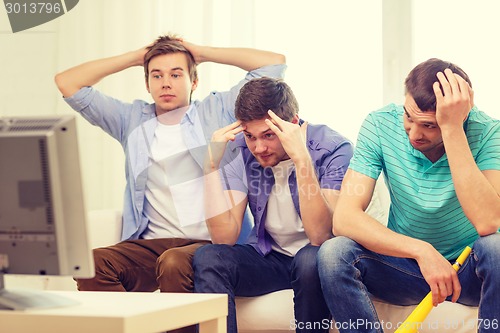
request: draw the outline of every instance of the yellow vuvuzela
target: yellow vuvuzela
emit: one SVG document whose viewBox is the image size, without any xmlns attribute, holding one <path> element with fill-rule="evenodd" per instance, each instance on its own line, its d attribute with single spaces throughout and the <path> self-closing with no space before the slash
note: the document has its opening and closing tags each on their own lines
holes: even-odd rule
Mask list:
<svg viewBox="0 0 500 333">
<path fill-rule="evenodd" d="M 432 294 L 430 291 L 426 296 L 417 306 L 407 318 L 395 332 L 396 333 L 414 333 L 418 332 L 418 328 L 421 322 L 422 323 L 433 308 L 432 298 Z M 452 266 L 457 272 L 471 252 L 471 248 L 467 246 L 460 255 Z"/>
</svg>

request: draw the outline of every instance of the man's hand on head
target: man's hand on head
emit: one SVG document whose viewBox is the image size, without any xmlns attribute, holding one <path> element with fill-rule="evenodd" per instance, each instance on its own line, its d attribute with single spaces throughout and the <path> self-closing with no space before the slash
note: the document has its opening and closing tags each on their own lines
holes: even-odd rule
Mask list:
<svg viewBox="0 0 500 333">
<path fill-rule="evenodd" d="M 306 135 L 308 123 L 304 122 L 302 125 L 284 120 L 279 117 L 270 109 L 268 113 L 271 119 L 266 119 L 266 123 L 275 134 L 276 134 L 282 145 L 284 150 L 294 163 L 299 161 L 302 159 L 310 159 L 306 144 Z"/>
<path fill-rule="evenodd" d="M 190 52 L 194 59 L 197 65 L 201 63 L 206 61 L 203 50 L 206 47 L 191 43 L 186 41 L 182 39 L 179 39 L 179 42 Z"/>
<path fill-rule="evenodd" d="M 463 123 L 473 106 L 473 100 L 474 94 L 472 89 L 466 81 L 460 76 L 454 73 L 449 69 L 445 69 L 444 73 L 439 71 L 436 75 L 438 79 L 433 85 L 433 89 L 436 96 L 436 119 L 439 126 L 442 130 L 448 127 L 462 127 Z"/>
<path fill-rule="evenodd" d="M 205 167 L 206 171 L 213 171 L 219 168 L 220 163 L 224 154 L 226 146 L 229 141 L 234 141 L 238 133 L 242 132 L 245 128 L 241 124 L 239 120 L 229 125 L 215 131 L 212 135 L 211 141 L 208 146 L 208 150 L 207 159 L 205 162 Z"/>
</svg>

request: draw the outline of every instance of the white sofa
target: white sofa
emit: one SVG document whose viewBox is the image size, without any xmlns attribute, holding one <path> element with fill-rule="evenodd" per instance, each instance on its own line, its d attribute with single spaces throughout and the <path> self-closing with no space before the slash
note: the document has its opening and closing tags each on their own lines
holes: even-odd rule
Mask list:
<svg viewBox="0 0 500 333">
<path fill-rule="evenodd" d="M 238 327 L 240 332 L 262 331 L 274 332 L 294 330 L 293 290 L 284 290 L 257 297 L 241 297 L 236 299 Z M 419 333 L 437 332 L 442 333 L 450 332 L 461 333 L 469 333 L 476 332 L 477 314 L 478 309 L 448 302 L 445 302 L 432 310 L 426 319 L 419 327 Z M 374 300 L 374 304 L 385 332 L 394 332 L 398 324 L 404 321 L 414 308 L 414 306 L 398 306 Z M 382 223 L 386 223 L 390 198 L 382 179 L 378 180 L 372 200 L 368 208 L 367 212 Z M 327 323 L 331 332 L 338 332 L 334 323 Z"/>
<path fill-rule="evenodd" d="M 240 332 L 249 332 L 253 331 L 270 332 L 290 331 L 294 330 L 293 295 L 292 290 L 284 290 L 257 297 L 241 297 L 236 299 L 238 327 Z M 475 325 L 477 321 L 477 308 L 446 302 L 432 310 L 419 330 L 420 333 L 435 332 L 443 333 L 447 332 L 466 333 L 477 332 Z M 119 240 L 121 229 L 121 217 L 120 212 L 112 210 L 101 210 L 88 213 L 91 244 L 93 248 L 109 245 L 115 243 Z M 51 290 L 75 290 L 76 286 L 73 280 L 67 277 L 42 277 L 34 276 L 6 275 L 6 287 L 28 287 Z M 412 312 L 413 306 L 405 307 L 393 305 L 374 300 L 374 302 L 381 321 L 384 325 L 385 332 L 393 332 L 397 324 L 403 321 Z M 379 220 L 385 220 L 387 215 L 388 198 L 385 187 L 379 181 L 369 210 L 370 214 Z M 338 332 L 335 327 L 335 323 L 323 323 L 331 327 L 330 332 Z"/>
</svg>

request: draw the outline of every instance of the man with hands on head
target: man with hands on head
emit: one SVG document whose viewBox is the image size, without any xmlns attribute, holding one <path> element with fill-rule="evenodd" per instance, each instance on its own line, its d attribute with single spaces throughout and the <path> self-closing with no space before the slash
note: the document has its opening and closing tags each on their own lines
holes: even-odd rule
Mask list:
<svg viewBox="0 0 500 333">
<path fill-rule="evenodd" d="M 299 119 L 297 102 L 289 86 L 283 81 L 270 78 L 259 78 L 248 82 L 242 87 L 236 102 L 236 117 L 238 121 L 214 133 L 205 168 L 205 199 L 208 227 L 214 244 L 203 246 L 196 251 L 193 262 L 195 277 L 195 292 L 210 293 L 227 293 L 229 297 L 228 332 L 237 333 L 235 296 L 256 296 L 280 290 L 293 288 L 295 295 L 295 323 L 290 323 L 291 329 L 295 328 L 300 332 L 327 331 L 329 327 L 329 312 L 322 295 L 316 265 L 316 255 L 320 245 L 331 237 L 332 218 L 342 180 L 352 154 L 352 145 L 346 138 L 324 125 L 312 125 Z M 247 203 L 254 218 L 255 225 L 246 244 L 236 244 Z"/>
<path fill-rule="evenodd" d="M 196 45 L 172 36 L 161 36 L 152 44 L 147 47 L 113 57 L 88 62 L 69 69 L 56 75 L 56 82 L 67 103 L 91 123 L 101 128 L 122 144 L 126 157 L 126 170 L 127 184 L 124 201 L 122 242 L 115 245 L 94 250 L 96 276 L 91 279 L 81 279 L 77 281 L 79 290 L 126 291 L 153 291 L 159 288 L 162 292 L 192 292 L 193 287 L 192 258 L 195 249 L 211 241 L 205 222 L 202 190 L 200 193 L 198 178 L 203 176 L 202 166 L 207 143 L 210 139 L 214 130 L 234 122 L 234 104 L 240 88 L 251 79 L 264 76 L 283 78 L 285 67 L 285 56 L 271 52 L 244 48 L 220 48 Z M 107 76 L 124 70 L 133 66 L 144 66 L 146 87 L 155 103 L 137 100 L 131 103 L 126 103 L 101 93 L 91 86 Z M 203 62 L 213 62 L 235 66 L 249 72 L 242 80 L 227 92 L 213 92 L 201 101 L 191 101 L 191 95 L 198 85 L 197 65 Z"/>
<path fill-rule="evenodd" d="M 360 131 L 354 155 L 344 181 L 335 213 L 333 231 L 336 237 L 324 243 L 318 254 L 318 265 L 322 288 L 334 320 L 340 324 L 355 321 L 368 325 L 339 330 L 345 332 L 380 332 L 374 324 L 379 320 L 368 295 L 399 306 L 418 304 L 431 289 L 434 306 L 446 300 L 472 306 L 479 306 L 479 332 L 498 331 L 500 309 L 500 235 L 498 231 L 500 224 L 500 122 L 479 111 L 472 101 L 474 96 L 469 78 L 463 70 L 454 64 L 433 58 L 418 65 L 409 74 L 405 81 L 406 94 L 403 106 L 391 104 L 368 115 Z M 387 228 L 364 212 L 371 198 L 376 180 L 382 170 L 389 189 L 391 201 Z M 473 247 L 472 253 L 457 273 L 451 265 L 467 245 Z M 363 191 L 347 191 L 353 188 L 363 188 Z"/>
</svg>

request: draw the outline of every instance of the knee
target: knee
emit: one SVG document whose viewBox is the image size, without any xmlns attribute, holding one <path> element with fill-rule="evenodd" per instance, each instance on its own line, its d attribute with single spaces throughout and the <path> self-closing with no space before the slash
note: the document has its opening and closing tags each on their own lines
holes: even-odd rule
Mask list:
<svg viewBox="0 0 500 333">
<path fill-rule="evenodd" d="M 178 272 L 187 270 L 192 271 L 192 255 L 183 251 L 178 248 L 172 248 L 167 250 L 160 255 L 157 260 L 157 274 L 161 271 L 165 273 Z"/>
<path fill-rule="evenodd" d="M 113 256 L 111 252 L 108 248 L 104 247 L 105 248 L 99 248 L 93 249 L 94 264 L 95 268 L 96 274 L 99 274 L 101 272 L 105 272 L 113 269 L 113 262 L 112 260 Z"/>
<path fill-rule="evenodd" d="M 339 236 L 331 239 L 322 244 L 318 252 L 317 259 L 319 266 L 323 266 L 336 265 L 349 260 L 350 255 L 356 247 L 357 243 L 347 237 Z"/>
<path fill-rule="evenodd" d="M 476 251 L 482 251 L 494 254 L 495 255 L 500 255 L 500 233 L 496 233 L 490 235 L 481 237 L 477 239 L 473 246 L 475 252 Z"/>
<path fill-rule="evenodd" d="M 297 277 L 306 281 L 317 278 L 317 257 L 319 246 L 307 245 L 298 251 L 295 256 L 292 267 L 292 275 Z"/>
<path fill-rule="evenodd" d="M 84 278 L 74 279 L 76 282 L 78 291 L 83 291 L 110 290 L 112 289 L 103 289 L 99 282 L 104 279 L 105 280 L 109 279 L 110 277 L 114 280 L 118 280 L 117 275 L 118 274 L 115 270 L 112 260 L 110 260 L 109 256 L 109 252 L 107 248 L 98 248 L 93 250 L 94 263 L 95 269 L 95 273 L 94 277 L 90 278 Z"/>
<path fill-rule="evenodd" d="M 332 279 L 336 279 L 344 272 L 344 268 L 353 263 L 356 259 L 356 250 L 359 249 L 359 245 L 352 240 L 346 237 L 339 236 L 331 239 L 322 244 L 318 252 L 317 258 L 318 272 L 320 279 L 324 279 L 328 278 Z"/>
<path fill-rule="evenodd" d="M 162 253 L 158 258 L 156 264 L 156 277 L 159 287 L 162 292 L 190 292 L 194 289 L 193 282 L 192 253 L 185 252 L 182 248 L 171 248 Z"/>
<path fill-rule="evenodd" d="M 497 233 L 482 237 L 481 237 L 474 243 L 473 248 L 474 258 L 476 261 L 484 263 L 489 269 L 491 271 L 495 271 L 500 272 L 500 233 Z"/>
<path fill-rule="evenodd" d="M 199 272 L 204 271 L 208 269 L 214 269 L 218 270 L 222 269 L 232 262 L 231 250 L 232 248 L 231 246 L 222 244 L 209 244 L 211 245 L 206 245 L 197 249 L 194 255 L 193 262 L 192 264 L 195 272 Z"/>
<path fill-rule="evenodd" d="M 237 269 L 231 245 L 211 244 L 202 247 L 196 250 L 193 260 L 194 280 L 194 288 L 195 292 L 201 292 L 224 293 L 228 291 L 227 286 L 232 285 L 234 277 L 236 276 Z"/>
</svg>

